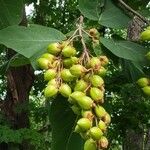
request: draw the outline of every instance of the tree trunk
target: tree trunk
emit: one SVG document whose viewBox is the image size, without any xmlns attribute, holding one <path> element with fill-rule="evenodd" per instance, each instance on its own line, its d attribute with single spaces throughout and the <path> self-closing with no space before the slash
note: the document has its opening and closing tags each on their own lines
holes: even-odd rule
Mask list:
<svg viewBox="0 0 150 150">
<path fill-rule="evenodd" d="M 12 129 L 17 130 L 15 129 L 25 128 L 29 128 L 29 122 L 28 111 L 27 107 L 29 103 L 29 93 L 31 89 L 34 79 L 34 73 L 32 68 L 31 65 L 24 65 L 26 66 L 16 67 L 10 67 L 8 70 L 6 75 L 7 79 L 7 93 L 6 98 L 1 109 L 5 115 L 8 121 L 10 122 Z M 28 145 L 26 141 L 22 141 L 24 142 L 19 146 L 19 150 L 29 150 Z M 26 26 L 27 24 L 25 9 L 23 11 L 23 18 L 20 24 Z M 4 143 L 0 145 L 0 149 L 5 150 L 9 150 L 12 148 L 7 144 Z M 7 54 L 8 60 L 12 57 L 12 56 L 16 54 L 13 50 L 9 49 L 8 50 Z M 21 108 L 19 112 L 17 110 L 21 105 Z"/>
<path fill-rule="evenodd" d="M 148 150 L 150 149 L 145 149 L 144 146 L 144 129 L 143 127 L 142 131 L 137 132 L 137 131 L 130 129 L 129 128 L 126 132 L 125 138 L 123 142 L 123 150 Z M 133 20 L 129 23 L 128 30 L 127 39 L 131 41 L 135 41 L 135 42 L 139 41 L 140 34 L 142 30 L 145 23 L 142 20 L 135 16 Z"/>
</svg>

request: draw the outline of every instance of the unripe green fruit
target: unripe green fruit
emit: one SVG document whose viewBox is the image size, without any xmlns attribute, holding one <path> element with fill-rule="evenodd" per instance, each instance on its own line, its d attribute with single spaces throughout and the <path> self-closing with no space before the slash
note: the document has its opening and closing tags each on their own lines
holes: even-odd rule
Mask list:
<svg viewBox="0 0 150 150">
<path fill-rule="evenodd" d="M 69 69 L 63 69 L 61 72 L 61 77 L 64 81 L 69 82 L 73 80 L 74 78 L 74 77 L 71 73 Z"/>
<path fill-rule="evenodd" d="M 98 124 L 98 126 L 104 133 L 106 131 L 107 127 L 105 123 L 101 120 L 100 120 Z"/>
<path fill-rule="evenodd" d="M 87 82 L 89 82 L 91 75 L 91 73 L 88 73 L 84 75 L 83 79 Z"/>
<path fill-rule="evenodd" d="M 144 78 L 140 78 L 137 82 L 137 83 L 140 87 L 144 87 L 150 84 L 148 83 L 150 82 L 148 78 L 142 77 Z"/>
<path fill-rule="evenodd" d="M 40 57 L 48 59 L 50 62 L 53 62 L 55 58 L 55 56 L 51 54 L 47 53 L 45 53 Z"/>
<path fill-rule="evenodd" d="M 109 62 L 109 59 L 105 56 L 100 56 L 99 58 L 102 66 L 107 66 Z"/>
<path fill-rule="evenodd" d="M 71 61 L 72 59 L 73 64 L 77 64 L 79 60 L 79 58 L 75 57 L 71 57 Z"/>
<path fill-rule="evenodd" d="M 62 54 L 64 57 L 68 57 L 75 56 L 76 55 L 76 51 L 75 48 L 69 45 L 67 46 L 65 46 L 62 50 Z"/>
<path fill-rule="evenodd" d="M 102 119 L 105 124 L 108 125 L 109 125 L 111 121 L 111 117 L 106 111 L 106 113 L 103 117 Z"/>
<path fill-rule="evenodd" d="M 104 84 L 104 80 L 99 76 L 98 75 L 94 75 L 90 77 L 91 84 L 95 87 L 100 87 Z"/>
<path fill-rule="evenodd" d="M 45 88 L 44 92 L 44 96 L 47 98 L 52 97 L 56 95 L 58 91 L 57 87 L 53 85 L 49 85 Z"/>
<path fill-rule="evenodd" d="M 52 43 L 48 45 L 47 51 L 51 54 L 55 55 L 55 56 L 59 53 L 61 52 L 61 47 L 59 43 Z"/>
<path fill-rule="evenodd" d="M 85 70 L 85 69 L 82 65 L 76 64 L 78 65 L 73 65 L 70 69 L 71 74 L 77 77 L 82 76 L 84 74 Z"/>
<path fill-rule="evenodd" d="M 90 133 L 91 138 L 95 139 L 93 140 L 98 140 L 102 137 L 103 133 L 104 132 L 100 131 L 102 130 L 97 127 L 92 127 L 90 130 L 89 135 Z"/>
<path fill-rule="evenodd" d="M 107 112 L 106 111 L 102 106 L 98 105 L 94 108 L 95 113 L 98 118 L 101 118 L 105 116 Z"/>
<path fill-rule="evenodd" d="M 90 67 L 96 70 L 98 70 L 100 68 L 101 64 L 100 60 L 98 59 L 100 58 L 94 57 L 92 58 L 91 59 L 89 63 Z"/>
<path fill-rule="evenodd" d="M 102 136 L 98 142 L 98 148 L 103 149 L 107 149 L 109 143 L 107 138 L 104 136 Z"/>
<path fill-rule="evenodd" d="M 84 140 L 86 140 L 90 138 L 88 132 L 81 132 L 80 135 Z"/>
<path fill-rule="evenodd" d="M 79 133 L 83 132 L 81 128 L 77 125 L 76 124 L 74 132 Z"/>
<path fill-rule="evenodd" d="M 85 95 L 85 93 L 78 91 L 74 91 L 76 92 L 73 92 L 70 96 L 68 100 L 70 103 L 75 104 L 80 98 L 81 97 Z"/>
<path fill-rule="evenodd" d="M 142 89 L 145 95 L 150 96 L 150 86 L 146 86 L 143 88 Z"/>
<path fill-rule="evenodd" d="M 150 51 L 146 54 L 146 57 L 149 61 L 150 59 Z"/>
<path fill-rule="evenodd" d="M 57 79 L 55 78 L 51 80 L 48 82 L 48 85 L 53 85 L 57 87 Z"/>
<path fill-rule="evenodd" d="M 62 41 L 61 44 L 61 49 L 62 49 L 67 46 L 71 44 L 70 43 L 69 41 Z"/>
<path fill-rule="evenodd" d="M 50 64 L 49 60 L 45 58 L 39 58 L 37 61 L 40 68 L 43 69 L 47 70 L 49 68 L 49 64 Z"/>
<path fill-rule="evenodd" d="M 78 120 L 77 125 L 83 130 L 81 131 L 86 131 L 90 129 L 92 124 L 91 125 L 91 121 L 89 119 L 85 118 L 82 118 Z"/>
<path fill-rule="evenodd" d="M 96 102 L 98 102 L 102 99 L 103 99 L 104 94 L 102 93 L 104 92 L 99 89 L 94 87 L 90 89 L 90 95 L 92 99 Z"/>
<path fill-rule="evenodd" d="M 92 121 L 94 117 L 93 113 L 91 113 L 93 112 L 89 110 L 89 111 L 82 110 L 81 113 L 81 114 L 83 118 L 87 118 Z"/>
<path fill-rule="evenodd" d="M 149 25 L 146 29 L 146 30 L 150 30 L 150 26 Z"/>
<path fill-rule="evenodd" d="M 79 106 L 83 109 L 88 110 L 92 108 L 93 106 L 93 101 L 90 97 L 86 96 L 82 96 L 78 99 L 77 103 L 78 101 Z"/>
<path fill-rule="evenodd" d="M 97 72 L 98 75 L 102 77 L 105 77 L 107 72 L 107 71 L 102 65 L 99 70 Z"/>
<path fill-rule="evenodd" d="M 67 58 L 63 60 L 63 63 L 64 67 L 69 68 L 74 64 L 78 63 L 78 58 L 76 57 L 70 57 L 72 58 Z"/>
<path fill-rule="evenodd" d="M 74 91 L 86 91 L 84 90 L 88 87 L 88 83 L 81 79 L 82 80 L 77 81 L 77 82 L 75 86 Z"/>
<path fill-rule="evenodd" d="M 81 114 L 81 110 L 80 109 L 77 105 L 73 105 L 72 107 L 71 105 L 71 108 L 74 113 L 74 114 L 79 115 Z"/>
<path fill-rule="evenodd" d="M 92 139 L 89 139 L 85 142 L 84 146 L 84 150 L 97 150 L 96 142 Z"/>
<path fill-rule="evenodd" d="M 55 69 L 49 69 L 44 73 L 44 77 L 45 81 L 49 81 L 55 78 L 57 74 Z"/>
<path fill-rule="evenodd" d="M 142 32 L 140 36 L 141 40 L 145 41 L 145 40 L 149 41 L 150 39 L 150 30 L 146 30 Z"/>
<path fill-rule="evenodd" d="M 69 85 L 64 83 L 62 84 L 61 85 L 59 89 L 59 91 L 61 94 L 62 95 L 65 97 L 69 97 L 72 91 Z"/>
</svg>

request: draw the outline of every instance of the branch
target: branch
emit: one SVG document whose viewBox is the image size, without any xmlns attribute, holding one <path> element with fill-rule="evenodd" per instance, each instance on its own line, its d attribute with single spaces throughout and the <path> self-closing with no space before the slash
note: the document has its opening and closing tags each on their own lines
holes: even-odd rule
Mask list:
<svg viewBox="0 0 150 150">
<path fill-rule="evenodd" d="M 122 0 L 118 0 L 118 1 L 124 8 L 132 13 L 137 16 L 144 22 L 147 24 L 150 24 L 148 20 L 143 16 L 141 14 L 134 10 Z"/>
<path fill-rule="evenodd" d="M 89 57 L 88 50 L 84 41 L 83 35 L 82 32 L 83 18 L 84 20 L 83 16 L 80 16 L 79 21 L 79 36 L 81 37 L 81 41 L 83 48 L 85 54 L 88 60 L 91 59 Z"/>
</svg>

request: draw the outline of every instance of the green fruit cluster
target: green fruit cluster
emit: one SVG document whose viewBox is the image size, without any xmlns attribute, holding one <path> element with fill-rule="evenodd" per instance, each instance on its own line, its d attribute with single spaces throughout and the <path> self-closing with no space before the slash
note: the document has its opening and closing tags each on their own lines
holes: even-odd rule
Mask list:
<svg viewBox="0 0 150 150">
<path fill-rule="evenodd" d="M 43 54 L 37 61 L 40 68 L 44 70 L 44 78 L 47 82 L 47 86 L 44 90 L 44 94 L 46 98 L 55 97 L 58 93 L 67 98 L 71 108 L 73 112 L 77 115 L 79 119 L 75 127 L 74 131 L 80 134 L 86 141 L 84 146 L 84 150 L 95 150 L 98 148 L 105 149 L 108 145 L 108 139 L 104 136 L 106 132 L 108 126 L 111 120 L 110 116 L 103 107 L 104 99 L 104 91 L 105 93 L 104 85 L 104 81 L 103 77 L 105 76 L 107 71 L 106 67 L 109 62 L 108 58 L 105 56 L 94 57 L 90 57 L 85 61 L 83 55 L 77 57 L 77 51 L 73 45 L 73 44 L 68 41 L 64 41 L 60 43 L 53 43 L 49 44 L 47 49 L 47 53 Z"/>
<path fill-rule="evenodd" d="M 137 84 L 141 87 L 144 94 L 148 96 L 150 96 L 150 78 L 144 77 L 140 78 L 137 82 Z"/>
<path fill-rule="evenodd" d="M 150 41 L 150 26 L 149 26 L 145 29 L 146 30 L 142 32 L 140 36 L 141 40 L 146 41 Z"/>
</svg>

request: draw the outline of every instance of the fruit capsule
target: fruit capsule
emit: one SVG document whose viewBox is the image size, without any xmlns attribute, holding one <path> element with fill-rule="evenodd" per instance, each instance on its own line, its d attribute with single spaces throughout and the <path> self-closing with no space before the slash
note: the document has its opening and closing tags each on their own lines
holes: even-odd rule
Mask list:
<svg viewBox="0 0 150 150">
<path fill-rule="evenodd" d="M 82 129 L 77 125 L 76 124 L 74 131 L 74 132 L 79 133 L 83 132 L 82 131 Z"/>
<path fill-rule="evenodd" d="M 89 66 L 95 70 L 96 70 L 100 69 L 101 65 L 101 63 L 99 59 L 100 58 L 94 57 L 92 58 L 91 59 L 89 63 Z"/>
<path fill-rule="evenodd" d="M 62 41 L 61 44 L 61 49 L 62 49 L 67 46 L 69 45 L 73 45 L 68 41 Z"/>
<path fill-rule="evenodd" d="M 73 65 L 77 63 L 78 63 L 78 58 L 76 57 L 70 57 L 72 58 L 67 58 L 63 60 L 63 64 L 65 68 L 69 68 Z"/>
<path fill-rule="evenodd" d="M 106 111 L 106 113 L 103 117 L 102 119 L 105 124 L 108 125 L 109 125 L 111 121 L 111 117 Z"/>
<path fill-rule="evenodd" d="M 149 85 L 150 81 L 148 78 L 144 77 L 142 78 L 140 78 L 137 82 L 137 83 L 140 87 L 144 87 Z"/>
<path fill-rule="evenodd" d="M 69 82 L 75 79 L 74 78 L 74 77 L 71 73 L 69 69 L 63 69 L 61 72 L 61 77 L 64 81 Z"/>
<path fill-rule="evenodd" d="M 48 98 L 52 97 L 56 95 L 58 91 L 57 87 L 53 85 L 49 85 L 45 88 L 44 92 L 44 96 L 47 98 Z"/>
<path fill-rule="evenodd" d="M 46 58 L 47 59 L 52 63 L 54 61 L 55 57 L 54 55 L 48 53 L 44 53 L 41 57 L 42 58 Z"/>
<path fill-rule="evenodd" d="M 93 106 L 93 101 L 90 97 L 86 96 L 82 96 L 78 99 L 77 103 L 78 101 L 79 106 L 83 109 L 88 110 L 92 108 Z"/>
<path fill-rule="evenodd" d="M 52 43 L 48 45 L 47 51 L 51 54 L 55 55 L 55 56 L 59 53 L 61 52 L 61 45 L 58 43 Z"/>
<path fill-rule="evenodd" d="M 100 131 L 102 130 L 97 127 L 93 127 L 91 128 L 89 133 L 92 139 L 94 140 L 98 140 L 102 137 L 103 133 L 104 132 Z"/>
<path fill-rule="evenodd" d="M 76 55 L 76 49 L 73 47 L 69 45 L 67 46 L 62 49 L 62 55 L 65 57 L 71 57 Z"/>
<path fill-rule="evenodd" d="M 57 87 L 57 79 L 55 78 L 51 80 L 48 82 L 48 85 L 53 85 Z"/>
<path fill-rule="evenodd" d="M 89 34 L 92 36 L 95 36 L 100 33 L 98 31 L 96 28 L 92 28 L 89 30 Z"/>
<path fill-rule="evenodd" d="M 148 96 L 150 96 L 150 86 L 144 86 L 146 87 L 142 88 L 144 94 Z"/>
<path fill-rule="evenodd" d="M 81 131 L 86 131 L 90 129 L 92 124 L 91 125 L 91 121 L 89 119 L 85 118 L 82 118 L 78 120 L 77 125 L 83 130 Z"/>
<path fill-rule="evenodd" d="M 77 103 L 77 101 L 81 98 L 79 97 L 85 96 L 85 93 L 78 91 L 76 91 L 72 93 L 69 97 L 68 101 L 73 104 Z"/>
<path fill-rule="evenodd" d="M 149 61 L 150 59 L 150 51 L 146 54 L 146 57 Z"/>
<path fill-rule="evenodd" d="M 87 118 L 92 121 L 94 117 L 93 113 L 91 113 L 93 112 L 89 110 L 89 111 L 82 110 L 81 113 L 82 117 Z"/>
<path fill-rule="evenodd" d="M 85 69 L 82 65 L 76 64 L 78 65 L 73 65 L 70 69 L 71 74 L 77 77 L 84 75 Z"/>
<path fill-rule="evenodd" d="M 99 70 L 97 72 L 98 75 L 102 77 L 105 77 L 107 73 L 107 71 L 102 65 Z"/>
<path fill-rule="evenodd" d="M 141 40 L 145 41 L 145 40 L 149 41 L 150 39 L 150 30 L 146 30 L 142 32 L 140 36 Z"/>
<path fill-rule="evenodd" d="M 43 69 L 47 70 L 49 68 L 49 64 L 50 64 L 49 60 L 45 58 L 40 58 L 36 61 L 38 62 L 38 66 L 42 69 Z"/>
<path fill-rule="evenodd" d="M 84 90 L 88 87 L 88 83 L 81 79 L 82 80 L 77 81 L 77 82 L 75 86 L 74 91 L 86 91 Z"/>
<path fill-rule="evenodd" d="M 99 89 L 94 87 L 90 89 L 90 95 L 92 99 L 96 102 L 100 102 L 101 100 L 101 98 L 102 100 L 104 95 L 103 91 L 102 91 Z"/>
<path fill-rule="evenodd" d="M 74 114 L 79 115 L 81 114 L 81 110 L 77 105 L 73 105 L 72 107 L 71 105 L 71 108 L 74 113 Z"/>
<path fill-rule="evenodd" d="M 101 87 L 104 83 L 104 81 L 100 76 L 96 75 L 92 75 L 90 78 L 91 84 L 95 87 Z"/>
<path fill-rule="evenodd" d="M 72 91 L 69 85 L 68 84 L 62 83 L 59 89 L 59 91 L 61 94 L 62 95 L 65 97 L 69 97 L 70 96 Z"/>
<path fill-rule="evenodd" d="M 98 126 L 104 133 L 106 131 L 107 127 L 105 123 L 105 121 L 104 123 L 101 119 L 98 124 Z"/>
<path fill-rule="evenodd" d="M 80 135 L 84 140 L 86 140 L 90 138 L 88 132 L 81 132 Z"/>
<path fill-rule="evenodd" d="M 45 81 L 49 81 L 55 78 L 57 74 L 57 73 L 55 69 L 49 69 L 44 73 L 44 77 Z"/>
<path fill-rule="evenodd" d="M 98 118 L 100 118 L 104 117 L 107 113 L 106 111 L 102 106 L 98 105 L 94 108 L 95 113 Z"/>
<path fill-rule="evenodd" d="M 102 136 L 98 142 L 98 148 L 101 149 L 107 149 L 109 143 L 107 138 L 104 136 Z"/>
<path fill-rule="evenodd" d="M 92 139 L 88 139 L 88 141 L 87 139 L 84 145 L 84 150 L 97 150 L 96 142 Z"/>
<path fill-rule="evenodd" d="M 100 56 L 99 58 L 102 66 L 107 66 L 109 62 L 109 59 L 105 56 Z"/>
</svg>

